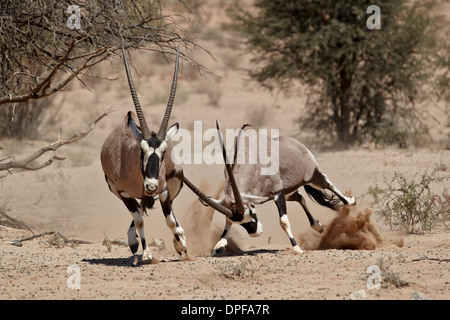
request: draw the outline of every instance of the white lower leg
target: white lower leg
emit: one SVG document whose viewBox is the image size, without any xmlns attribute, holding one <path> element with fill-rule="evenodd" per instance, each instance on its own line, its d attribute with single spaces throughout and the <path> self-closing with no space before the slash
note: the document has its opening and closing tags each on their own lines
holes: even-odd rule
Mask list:
<svg viewBox="0 0 450 320">
<path fill-rule="evenodd" d="M 179 254 L 186 251 L 186 239 L 183 228 L 178 224 L 173 213 L 173 211 L 171 211 L 171 212 L 166 218 L 166 223 L 167 225 L 171 230 L 174 235 L 174 246 L 176 250 Z"/>
<path fill-rule="evenodd" d="M 283 214 L 280 218 L 280 224 L 281 226 L 288 236 L 290 240 L 293 247 L 291 248 L 297 253 L 303 253 L 303 252 L 296 242 L 292 233 L 289 220 L 287 216 L 287 214 Z"/>
<path fill-rule="evenodd" d="M 339 198 L 344 199 L 347 201 L 348 205 L 354 205 L 356 204 L 356 200 L 355 197 L 348 197 L 341 193 L 334 185 L 327 176 L 328 175 L 322 174 L 329 185 L 329 187 Z"/>
<path fill-rule="evenodd" d="M 218 242 L 214 247 L 212 255 L 213 256 L 217 255 L 217 254 L 221 253 L 225 250 L 228 243 L 226 238 L 221 238 Z"/>
<path fill-rule="evenodd" d="M 140 237 L 142 246 L 143 248 L 142 260 L 152 260 L 152 255 L 150 250 L 148 247 L 145 236 L 144 229 L 144 225 L 143 218 L 140 212 L 136 212 L 132 213 L 135 225 Z"/>
<path fill-rule="evenodd" d="M 143 261 L 148 260 L 152 260 L 152 254 L 149 248 L 148 247 L 145 237 L 144 231 L 143 228 L 142 229 L 138 229 L 139 234 L 143 248 L 143 252 L 142 259 Z"/>
<path fill-rule="evenodd" d="M 224 252 L 228 243 L 226 238 L 230 229 L 231 229 L 232 224 L 230 221 L 226 220 L 226 225 L 222 234 L 221 238 L 218 242 L 214 247 L 213 251 L 212 256 L 214 256 L 223 252 Z"/>
</svg>

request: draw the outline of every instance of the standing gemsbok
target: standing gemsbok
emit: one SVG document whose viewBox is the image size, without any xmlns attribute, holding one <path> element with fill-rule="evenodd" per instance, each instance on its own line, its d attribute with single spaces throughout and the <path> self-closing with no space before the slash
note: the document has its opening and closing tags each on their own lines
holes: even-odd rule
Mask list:
<svg viewBox="0 0 450 320">
<path fill-rule="evenodd" d="M 323 225 L 312 216 L 308 209 L 304 198 L 299 192 L 299 188 L 303 186 L 308 195 L 318 203 L 335 210 L 341 202 L 346 205 L 352 205 L 356 204 L 355 198 L 346 196 L 337 189 L 325 174 L 321 173 L 316 160 L 312 154 L 304 145 L 293 138 L 283 136 L 273 139 L 258 133 L 251 135 L 251 130 L 255 130 L 249 125 L 243 125 L 236 138 L 234 149 L 234 160 L 231 165 L 228 159 L 217 122 L 218 138 L 222 148 L 226 171 L 225 197 L 221 200 L 217 200 L 203 193 L 184 177 L 184 181 L 193 192 L 197 194 L 203 203 L 212 207 L 226 216 L 226 226 L 219 241 L 214 248 L 213 255 L 224 251 L 227 244 L 227 236 L 232 224 L 237 223 L 243 226 L 252 237 L 259 236 L 262 232 L 262 225 L 258 220 L 255 209 L 255 204 L 261 204 L 273 199 L 278 209 L 281 226 L 288 236 L 295 252 L 299 253 L 303 252 L 297 244 L 293 236 L 287 214 L 286 201 L 295 201 L 300 203 L 306 213 L 312 228 L 319 232 L 323 231 Z M 273 175 L 261 175 L 262 164 L 259 160 L 254 164 L 236 161 L 238 159 L 248 159 L 252 156 L 250 148 L 250 143 L 258 146 L 267 145 L 266 150 L 273 150 L 270 152 L 278 152 L 278 169 Z M 257 141 L 250 141 L 246 144 L 246 137 L 256 137 Z M 278 148 L 270 148 L 270 143 L 278 143 Z M 327 194 L 324 189 L 331 190 L 332 195 Z"/>
<path fill-rule="evenodd" d="M 158 195 L 167 224 L 174 235 L 174 245 L 176 250 L 180 255 L 186 251 L 186 240 L 183 230 L 176 220 L 172 208 L 172 201 L 177 196 L 183 185 L 183 172 L 181 167 L 174 164 L 171 158 L 172 145 L 170 139 L 178 130 L 178 122 L 168 129 L 168 124 L 175 96 L 178 72 L 179 51 L 177 51 L 174 74 L 168 102 L 163 119 L 159 128 L 147 123 L 138 99 L 130 71 L 125 51 L 122 45 L 123 58 L 130 90 L 136 113 L 129 111 L 122 122 L 113 130 L 104 143 L 101 153 L 101 162 L 109 188 L 118 198 L 122 200 L 131 214 L 133 219 L 128 231 L 128 242 L 133 255 L 137 252 L 139 245 L 136 232 L 137 227 L 143 249 L 142 261 L 151 261 L 152 255 L 147 245 L 144 233 L 143 216 L 147 208 L 153 207 L 154 201 L 153 197 Z M 135 199 L 141 199 L 140 203 Z"/>
</svg>

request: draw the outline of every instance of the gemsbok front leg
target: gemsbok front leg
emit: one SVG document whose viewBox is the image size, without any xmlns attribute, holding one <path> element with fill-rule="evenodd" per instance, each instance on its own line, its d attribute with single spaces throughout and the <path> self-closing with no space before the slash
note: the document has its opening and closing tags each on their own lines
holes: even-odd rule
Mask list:
<svg viewBox="0 0 450 320">
<path fill-rule="evenodd" d="M 140 237 L 143 250 L 142 261 L 152 261 L 152 256 L 151 252 L 148 248 L 144 232 L 143 209 L 134 198 L 127 198 L 121 197 L 122 200 L 127 208 L 130 212 L 133 218 L 133 220 L 129 228 L 127 233 L 129 246 L 132 253 L 136 254 L 139 245 L 137 239 L 136 228 Z"/>
<path fill-rule="evenodd" d="M 320 221 L 314 218 L 310 212 L 306 204 L 304 197 L 300 194 L 298 190 L 297 190 L 286 198 L 287 201 L 295 201 L 297 202 L 301 205 L 305 212 L 309 221 L 311 227 L 315 230 L 320 233 L 323 233 L 324 229 L 324 228 Z"/>
<path fill-rule="evenodd" d="M 227 219 L 226 220 L 226 224 L 219 241 L 217 243 L 214 247 L 212 254 L 212 256 L 225 252 L 226 247 L 228 244 L 227 238 L 232 225 L 232 222 Z"/>
<path fill-rule="evenodd" d="M 303 253 L 303 252 L 296 242 L 292 233 L 289 220 L 287 215 L 286 200 L 284 191 L 283 190 L 280 192 L 274 195 L 274 201 L 277 206 L 279 212 L 280 220 L 280 224 L 283 230 L 285 231 L 289 238 L 292 245 L 292 249 L 297 253 Z"/>
<path fill-rule="evenodd" d="M 170 199 L 169 192 L 166 190 L 160 194 L 160 202 L 162 207 L 163 213 L 165 217 L 167 226 L 169 227 L 172 232 L 174 236 L 174 245 L 175 249 L 178 253 L 178 254 L 182 255 L 183 251 L 187 256 L 186 238 L 183 229 L 178 222 L 173 212 L 172 203 Z"/>
</svg>

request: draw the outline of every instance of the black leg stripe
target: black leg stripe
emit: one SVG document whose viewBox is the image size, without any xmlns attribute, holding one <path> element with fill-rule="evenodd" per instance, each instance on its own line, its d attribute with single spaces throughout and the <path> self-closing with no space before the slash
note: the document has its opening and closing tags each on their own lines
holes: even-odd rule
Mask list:
<svg viewBox="0 0 450 320">
<path fill-rule="evenodd" d="M 297 244 L 294 238 L 290 238 L 291 243 L 293 247 L 297 245 Z"/>
<path fill-rule="evenodd" d="M 137 252 L 139 245 L 137 242 L 136 244 L 134 244 L 130 245 L 130 249 L 133 254 L 135 254 Z"/>
<path fill-rule="evenodd" d="M 220 238 L 224 238 L 226 235 L 228 231 L 229 230 L 225 229 L 224 230 Z"/>
</svg>

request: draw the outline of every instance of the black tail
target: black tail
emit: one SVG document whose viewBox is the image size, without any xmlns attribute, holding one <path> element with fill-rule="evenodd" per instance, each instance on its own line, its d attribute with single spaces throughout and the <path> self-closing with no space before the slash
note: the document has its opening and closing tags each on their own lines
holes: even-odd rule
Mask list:
<svg viewBox="0 0 450 320">
<path fill-rule="evenodd" d="M 327 207 L 331 209 L 335 210 L 339 207 L 341 200 L 333 194 L 329 195 L 324 191 L 319 190 L 309 185 L 304 185 L 305 190 L 310 197 L 312 199 L 319 204 Z"/>
</svg>

